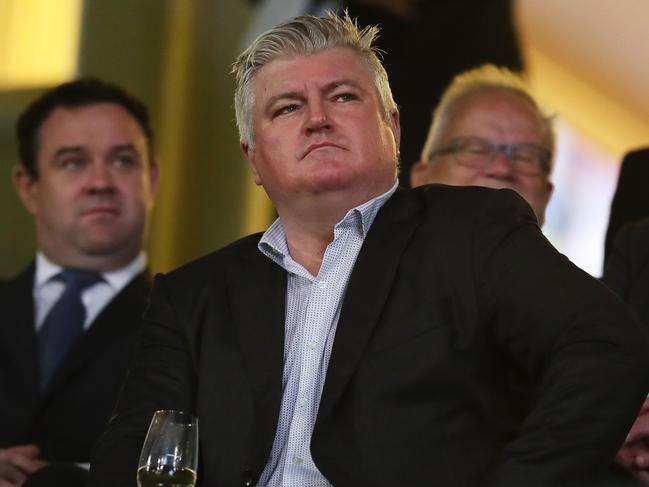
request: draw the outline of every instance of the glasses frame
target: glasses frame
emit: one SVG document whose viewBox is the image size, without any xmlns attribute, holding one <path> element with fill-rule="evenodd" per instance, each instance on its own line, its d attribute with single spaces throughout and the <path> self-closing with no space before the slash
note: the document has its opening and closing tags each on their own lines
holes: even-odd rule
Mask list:
<svg viewBox="0 0 649 487">
<path fill-rule="evenodd" d="M 449 154 L 453 155 L 457 163 L 468 167 L 483 168 L 491 164 L 499 152 L 505 155 L 510 166 L 516 173 L 533 176 L 549 175 L 551 167 L 552 151 L 540 145 L 527 143 L 513 143 L 507 144 L 497 143 L 490 140 L 479 137 L 468 136 L 466 137 L 457 137 L 450 140 L 448 144 L 432 151 L 427 161 L 431 161 L 437 156 Z M 476 142 L 491 148 L 489 158 L 485 162 L 479 165 L 468 164 L 464 161 L 460 160 L 458 153 L 466 144 L 472 142 Z M 521 148 L 533 149 L 539 152 L 538 166 L 539 172 L 521 171 L 522 166 L 514 160 L 512 156 L 514 151 Z"/>
</svg>

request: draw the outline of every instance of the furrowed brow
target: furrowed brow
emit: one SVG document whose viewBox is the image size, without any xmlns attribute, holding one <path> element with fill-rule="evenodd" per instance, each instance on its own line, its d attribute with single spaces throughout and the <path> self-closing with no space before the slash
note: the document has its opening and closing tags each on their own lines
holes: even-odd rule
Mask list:
<svg viewBox="0 0 649 487">
<path fill-rule="evenodd" d="M 280 93 L 269 98 L 265 105 L 265 109 L 268 110 L 276 104 L 281 101 L 285 101 L 292 100 L 302 101 L 305 97 L 298 92 L 293 91 L 287 92 Z"/>
<path fill-rule="evenodd" d="M 325 86 L 324 91 L 328 93 L 335 90 L 340 87 L 345 87 L 347 86 L 355 89 L 361 91 L 363 91 L 359 83 L 352 79 L 342 79 L 340 80 L 336 80 L 329 83 Z"/>
</svg>

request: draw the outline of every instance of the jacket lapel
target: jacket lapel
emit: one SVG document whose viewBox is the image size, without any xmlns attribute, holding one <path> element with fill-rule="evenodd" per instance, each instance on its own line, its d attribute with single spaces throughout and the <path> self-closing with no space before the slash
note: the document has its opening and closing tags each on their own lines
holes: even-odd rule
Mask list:
<svg viewBox="0 0 649 487">
<path fill-rule="evenodd" d="M 259 416 L 256 456 L 263 460 L 271 448 L 279 415 L 281 402 L 284 353 L 284 345 L 286 285 L 286 274 L 282 268 L 255 249 L 252 253 L 242 257 L 236 270 L 231 276 L 230 289 L 241 291 L 232 295 L 232 315 L 236 325 L 237 333 L 244 360 L 244 366 L 253 390 L 256 412 Z"/>
<path fill-rule="evenodd" d="M 111 343 L 137 330 L 142 322 L 141 316 L 144 310 L 150 286 L 150 278 L 147 270 L 137 276 L 123 289 L 118 293 L 100 313 L 87 331 L 80 338 L 66 357 L 54 376 L 45 394 L 49 395 L 64 384 L 78 370 L 82 368 Z"/>
<path fill-rule="evenodd" d="M 316 423 L 316 432 L 325 418 L 330 414 L 343 393 L 359 362 L 382 312 L 403 252 L 419 221 L 415 216 L 420 207 L 412 192 L 398 190 L 393 196 L 380 210 L 364 242 L 350 277 L 339 320 Z"/>
</svg>

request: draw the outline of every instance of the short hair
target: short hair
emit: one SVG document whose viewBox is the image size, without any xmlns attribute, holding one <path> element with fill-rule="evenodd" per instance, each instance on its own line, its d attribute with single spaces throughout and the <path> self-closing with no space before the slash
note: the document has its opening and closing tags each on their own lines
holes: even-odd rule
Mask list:
<svg viewBox="0 0 649 487">
<path fill-rule="evenodd" d="M 21 163 L 31 177 L 38 179 L 37 153 L 38 149 L 38 136 L 41 126 L 54 110 L 59 107 L 71 108 L 82 107 L 102 103 L 114 103 L 124 108 L 138 123 L 147 139 L 147 145 L 150 159 L 152 159 L 153 132 L 151 128 L 148 111 L 145 105 L 124 89 L 114 84 L 90 77 L 86 77 L 59 85 L 47 91 L 29 105 L 19 117 L 16 126 L 19 158 Z"/>
<path fill-rule="evenodd" d="M 393 97 L 386 72 L 380 59 L 381 53 L 373 44 L 379 31 L 378 26 L 370 26 L 360 29 L 356 21 L 351 18 L 346 10 L 341 17 L 329 10 L 324 17 L 305 15 L 288 20 L 258 36 L 248 48 L 241 53 L 233 64 L 232 71 L 236 78 L 235 101 L 236 122 L 239 130 L 240 138 L 250 149 L 254 150 L 254 140 L 252 124 L 252 112 L 254 101 L 252 82 L 256 74 L 265 66 L 280 56 L 289 55 L 312 55 L 328 49 L 342 47 L 349 48 L 358 54 L 371 71 L 386 120 L 398 109 Z"/>
<path fill-rule="evenodd" d="M 434 151 L 440 148 L 441 139 L 445 126 L 450 115 L 460 102 L 476 94 L 497 91 L 508 92 L 521 97 L 528 101 L 536 113 L 543 127 L 546 148 L 554 155 L 555 151 L 555 136 L 553 126 L 553 116 L 546 115 L 541 109 L 533 97 L 525 80 L 518 74 L 505 67 L 501 67 L 491 64 L 484 64 L 480 66 L 461 73 L 455 76 L 442 95 L 438 104 L 433 113 L 431 126 L 421 154 L 421 161 L 428 161 Z M 550 171 L 552 168 L 552 156 L 550 164 Z"/>
</svg>

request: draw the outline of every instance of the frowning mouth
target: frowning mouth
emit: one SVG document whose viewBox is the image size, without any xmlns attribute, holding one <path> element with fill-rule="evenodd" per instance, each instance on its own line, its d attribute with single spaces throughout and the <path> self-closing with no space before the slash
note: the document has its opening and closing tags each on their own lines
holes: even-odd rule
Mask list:
<svg viewBox="0 0 649 487">
<path fill-rule="evenodd" d="M 331 142 L 319 142 L 321 143 L 310 144 L 304 152 L 302 159 L 304 158 L 313 152 L 324 148 L 333 148 L 342 149 L 344 148 L 340 146 Z"/>
</svg>

